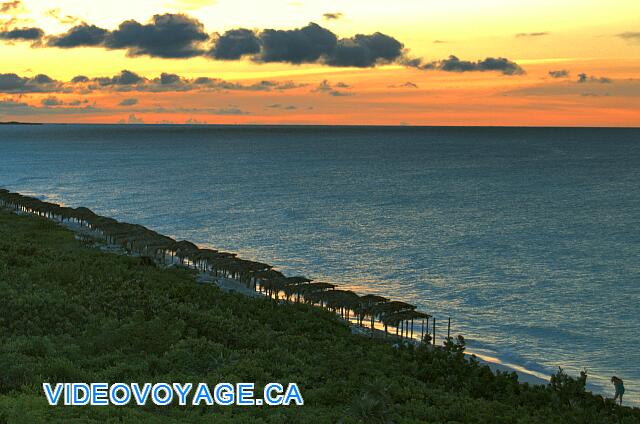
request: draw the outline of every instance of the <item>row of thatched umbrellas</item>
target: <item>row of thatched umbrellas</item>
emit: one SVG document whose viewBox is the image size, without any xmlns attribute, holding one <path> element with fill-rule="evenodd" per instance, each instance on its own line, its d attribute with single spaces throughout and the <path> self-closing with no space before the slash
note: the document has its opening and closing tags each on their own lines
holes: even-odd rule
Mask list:
<svg viewBox="0 0 640 424">
<path fill-rule="evenodd" d="M 416 306 L 406 303 L 371 294 L 361 296 L 352 291 L 337 289 L 335 284 L 314 281 L 302 276 L 287 277 L 268 264 L 237 258 L 236 254 L 205 248 L 200 248 L 188 241 L 178 241 L 140 225 L 126 223 L 98 215 L 85 207 L 71 208 L 0 189 L 0 204 L 8 208 L 45 217 L 54 221 L 76 223 L 110 244 L 119 246 L 129 252 L 148 257 L 161 264 L 177 263 L 221 277 L 232 278 L 263 293 L 271 299 L 300 302 L 315 305 L 333 311 L 348 320 L 354 319 L 361 326 L 369 325 L 373 337 L 377 321 L 384 329 L 384 335 L 389 334 L 388 327 L 395 328 L 395 334 L 401 338 L 414 338 L 414 321 L 421 320 L 421 341 L 429 334 L 429 320 L 433 316 L 416 310 Z M 435 335 L 435 317 L 432 328 Z"/>
</svg>

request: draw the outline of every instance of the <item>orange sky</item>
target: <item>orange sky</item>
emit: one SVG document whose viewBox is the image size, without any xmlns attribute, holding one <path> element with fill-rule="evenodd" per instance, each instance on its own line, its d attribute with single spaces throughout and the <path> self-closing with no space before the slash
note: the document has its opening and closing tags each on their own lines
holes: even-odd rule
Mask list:
<svg viewBox="0 0 640 424">
<path fill-rule="evenodd" d="M 440 2 L 421 0 L 399 0 L 391 4 L 379 0 L 323 1 L 178 0 L 99 3 L 74 0 L 57 1 L 54 9 L 49 1 L 0 2 L 0 55 L 0 121 L 127 123 L 188 123 L 468 125 L 640 126 L 640 2 L 628 0 L 507 1 L 503 0 Z M 336 36 L 338 46 L 357 47 L 382 55 L 364 67 L 349 66 L 362 49 L 340 57 L 331 47 L 298 65 L 295 59 L 272 59 L 270 47 L 289 56 L 296 45 L 277 39 L 273 48 L 264 35 L 266 29 L 289 30 L 303 28 L 313 21 Z M 261 50 L 232 60 L 216 60 L 206 53 L 226 31 L 246 27 L 259 44 Z M 148 25 L 154 14 L 185 14 L 197 33 L 186 54 L 181 44 L 167 54 L 163 48 L 183 37 L 183 27 L 168 27 L 170 38 L 164 38 L 160 20 Z M 107 38 L 91 46 L 56 47 L 55 38 L 84 23 L 98 26 Z M 384 34 L 402 46 L 391 56 L 384 56 L 383 47 L 367 43 L 376 31 Z M 150 32 L 138 32 L 126 41 L 115 30 L 127 20 L 134 20 Z M 125 69 L 140 79 L 133 84 L 101 83 L 95 78 L 120 76 Z M 504 58 L 516 68 L 485 68 L 485 58 Z M 446 61 L 453 54 L 473 69 L 448 69 Z M 27 38 L 13 30 L 37 27 L 42 36 Z M 176 84 L 160 84 L 161 73 L 180 75 Z M 408 60 L 421 58 L 430 70 L 408 65 Z M 195 81 L 198 76 L 215 79 L 203 86 Z M 89 82 L 71 83 L 72 77 L 85 75 Z M 36 80 L 37 74 L 46 74 L 51 80 Z M 367 39 L 350 38 L 363 33 Z"/>
</svg>

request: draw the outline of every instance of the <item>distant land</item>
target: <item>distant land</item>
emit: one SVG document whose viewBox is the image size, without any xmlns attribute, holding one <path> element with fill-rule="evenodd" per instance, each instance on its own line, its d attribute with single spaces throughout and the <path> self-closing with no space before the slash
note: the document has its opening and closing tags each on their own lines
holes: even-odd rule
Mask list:
<svg viewBox="0 0 640 424">
<path fill-rule="evenodd" d="M 42 125 L 42 123 L 37 123 L 23 122 L 13 121 L 10 121 L 6 122 L 0 122 L 0 125 Z"/>
</svg>

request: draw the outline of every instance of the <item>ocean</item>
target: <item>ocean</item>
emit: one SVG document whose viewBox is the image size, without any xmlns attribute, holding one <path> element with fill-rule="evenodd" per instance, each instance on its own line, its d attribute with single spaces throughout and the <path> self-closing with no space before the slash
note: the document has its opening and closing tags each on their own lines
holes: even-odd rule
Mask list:
<svg viewBox="0 0 640 424">
<path fill-rule="evenodd" d="M 76 125 L 0 126 L 0 187 L 75 207 L 82 206 L 123 221 L 142 224 L 166 235 L 233 252 L 275 265 L 289 275 L 305 275 L 318 281 L 334 282 L 361 293 L 375 293 L 412 303 L 437 318 L 441 338 L 447 317 L 452 317 L 452 333 L 465 336 L 470 351 L 546 379 L 560 366 L 573 375 L 586 368 L 589 375 L 589 388 L 613 396 L 612 374 L 625 379 L 625 402 L 640 404 L 640 129 L 618 129 L 221 126 Z"/>
</svg>

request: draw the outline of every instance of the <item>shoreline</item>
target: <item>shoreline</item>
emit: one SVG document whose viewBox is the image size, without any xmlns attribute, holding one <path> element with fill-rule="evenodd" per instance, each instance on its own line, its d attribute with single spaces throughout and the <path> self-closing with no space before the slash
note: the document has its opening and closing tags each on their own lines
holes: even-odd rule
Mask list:
<svg viewBox="0 0 640 424">
<path fill-rule="evenodd" d="M 170 263 L 160 263 L 156 260 L 157 265 L 161 267 L 184 266 L 199 272 L 194 278 L 195 284 L 213 284 L 225 292 L 234 292 L 248 297 L 257 298 L 267 297 L 266 291 L 262 292 L 263 287 L 258 291 L 258 285 L 254 283 L 256 290 L 245 285 L 239 279 L 226 276 L 213 275 L 211 271 L 199 269 L 198 264 L 183 263 L 177 262 L 177 257 L 172 256 Z M 104 252 L 129 256 L 143 256 L 116 244 L 105 242 L 103 234 L 97 229 L 84 225 L 76 220 L 57 219 L 55 215 L 44 217 L 66 228 L 75 234 L 76 239 L 86 241 L 92 241 L 95 247 Z M 493 373 L 500 372 L 516 373 L 520 382 L 532 385 L 545 385 L 549 383 L 549 377 L 545 379 L 535 373 L 515 365 L 503 363 L 499 358 L 477 353 L 467 349 L 465 355 L 469 357 L 475 356 L 478 362 L 489 367 Z M 419 337 L 409 337 L 408 328 L 406 337 L 390 334 L 375 327 L 376 338 L 387 337 L 392 341 L 396 340 L 401 343 L 407 343 L 418 345 L 423 343 Z M 352 333 L 365 337 L 371 337 L 371 328 L 359 325 L 351 319 L 341 318 L 349 326 Z M 39 212 L 26 210 L 12 210 L 5 204 L 5 208 L 15 213 L 42 216 Z M 278 294 L 277 302 L 289 302 Z M 54 205 L 59 208 L 58 204 L 35 199 L 46 204 Z M 0 188 L 0 202 L 6 203 L 2 197 L 3 192 Z M 340 319 L 340 314 L 335 311 Z M 25 197 L 31 200 L 35 198 Z M 441 337 L 441 341 L 447 338 Z M 427 325 L 427 335 L 429 330 Z"/>
<path fill-rule="evenodd" d="M 571 390 L 577 380 L 565 375 L 566 386 L 534 386 L 518 381 L 515 375 L 495 375 L 486 365 L 467 361 L 460 347 L 405 349 L 388 342 L 353 336 L 344 322 L 332 314 L 306 305 L 279 304 L 267 299 L 257 300 L 194 283 L 195 272 L 182 267 L 163 269 L 141 257 L 107 254 L 96 248 L 92 241 L 50 220 L 28 214 L 13 213 L 0 210 L 0 267 L 3 290 L 7 295 L 7 331 L 2 344 L 12 349 L 7 371 L 15 380 L 3 380 L 0 408 L 9 422 L 39 422 L 43 416 L 66 422 L 71 415 L 101 421 L 117 418 L 125 422 L 158 421 L 170 414 L 178 421 L 198 422 L 252 420 L 258 413 L 270 421 L 331 422 L 403 421 L 412 422 L 522 422 L 559 423 L 578 421 L 636 422 L 640 417 L 640 410 L 621 406 L 588 392 Z M 253 409 L 231 406 L 225 413 L 219 408 L 182 408 L 174 403 L 166 409 L 127 407 L 86 409 L 50 408 L 40 390 L 41 381 L 124 381 L 171 381 L 192 382 L 255 381 L 259 388 L 266 381 L 297 382 L 305 397 L 305 409 Z M 370 403 L 379 402 L 387 407 L 371 415 Z M 28 368 L 35 372 L 23 374 L 14 372 Z M 68 364 L 62 371 L 53 364 Z M 28 326 L 22 319 L 29 313 Z"/>
</svg>

